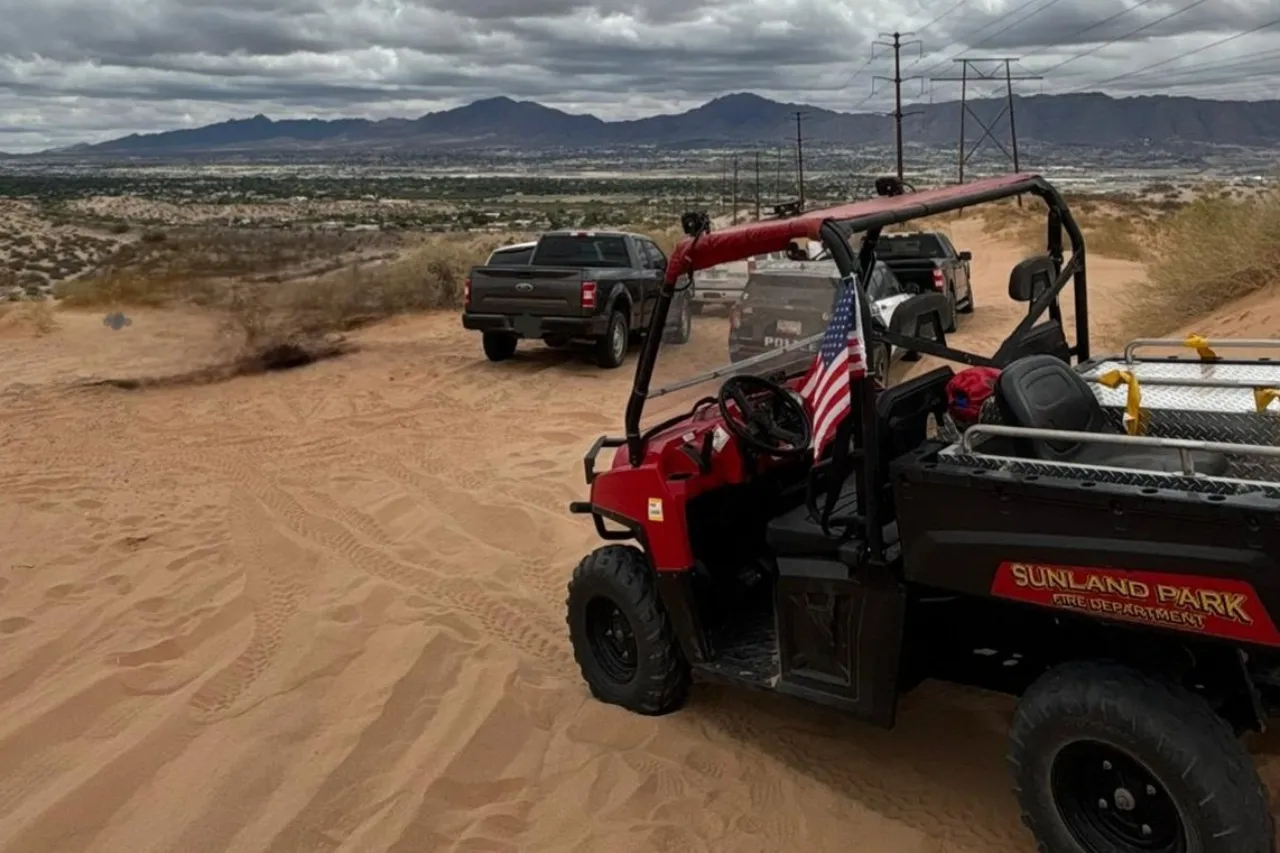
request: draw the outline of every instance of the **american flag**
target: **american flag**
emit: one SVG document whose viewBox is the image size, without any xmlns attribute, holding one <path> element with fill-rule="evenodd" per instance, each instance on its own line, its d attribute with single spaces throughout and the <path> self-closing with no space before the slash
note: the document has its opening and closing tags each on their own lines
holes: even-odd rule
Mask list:
<svg viewBox="0 0 1280 853">
<path fill-rule="evenodd" d="M 834 435 L 838 423 L 851 409 L 851 381 L 866 376 L 866 349 L 860 326 L 860 316 L 856 278 L 850 276 L 843 279 L 833 315 L 827 327 L 818 353 L 800 387 L 800 393 L 812 415 L 814 457 L 818 459 Z"/>
</svg>

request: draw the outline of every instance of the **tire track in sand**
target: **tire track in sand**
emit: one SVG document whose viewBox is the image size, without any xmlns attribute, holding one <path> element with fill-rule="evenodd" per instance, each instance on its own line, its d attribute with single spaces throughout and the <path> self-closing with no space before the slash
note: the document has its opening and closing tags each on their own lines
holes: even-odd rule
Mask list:
<svg viewBox="0 0 1280 853">
<path fill-rule="evenodd" d="M 533 618 L 527 607 L 522 608 L 487 594 L 465 578 L 447 577 L 429 569 L 408 563 L 390 554 L 385 550 L 362 541 L 342 522 L 307 510 L 298 499 L 259 476 L 251 465 L 231 457 L 222 457 L 209 462 L 236 484 L 250 492 L 265 506 L 281 518 L 284 526 L 296 535 L 321 546 L 347 561 L 352 567 L 428 597 L 434 597 L 471 616 L 485 630 L 512 649 L 530 655 L 560 671 L 566 669 L 572 659 L 557 619 Z"/>
<path fill-rule="evenodd" d="M 231 495 L 231 524 L 232 546 L 243 566 L 247 595 L 253 606 L 253 629 L 248 645 L 234 660 L 203 683 L 188 701 L 200 720 L 209 721 L 230 708 L 268 669 L 278 653 L 283 642 L 287 625 L 311 591 L 318 577 L 319 554 L 299 546 L 272 525 L 266 507 L 248 491 L 238 488 Z"/>
</svg>

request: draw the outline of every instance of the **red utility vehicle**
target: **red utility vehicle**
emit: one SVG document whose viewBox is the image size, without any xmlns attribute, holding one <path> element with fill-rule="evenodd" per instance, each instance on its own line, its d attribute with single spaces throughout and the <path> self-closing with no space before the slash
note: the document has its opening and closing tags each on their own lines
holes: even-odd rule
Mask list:
<svg viewBox="0 0 1280 853">
<path fill-rule="evenodd" d="M 860 321 L 870 347 L 882 341 L 954 363 L 1000 369 L 978 423 L 948 418 L 949 365 L 882 387 L 868 380 L 851 382 L 851 410 L 828 454 L 813 462 L 810 413 L 795 390 L 813 355 L 796 350 L 768 353 L 651 391 L 663 337 L 650 333 L 638 362 L 622 438 L 599 437 L 584 458 L 590 497 L 570 510 L 591 516 L 604 544 L 577 565 L 568 589 L 568 630 L 584 678 L 597 698 L 648 715 L 679 708 L 695 676 L 767 689 L 839 708 L 886 727 L 893 725 L 899 696 L 927 677 L 1016 694 L 1009 759 L 1025 824 L 1048 853 L 1267 853 L 1275 835 L 1266 792 L 1238 734 L 1263 728 L 1279 694 L 1280 522 L 1280 362 L 1224 358 L 1232 342 L 1193 341 L 1172 356 L 1140 358 L 1137 350 L 1182 342 L 1136 341 L 1121 356 L 1090 358 L 1084 239 L 1061 194 L 1039 175 L 1017 174 L 944 188 L 884 197 L 688 237 L 674 250 L 651 324 L 660 330 L 675 296 L 698 269 L 784 249 L 794 237 L 821 241 L 844 277 L 871 271 L 882 229 L 905 221 L 1017 196 L 1036 196 L 1047 205 L 1046 251 L 1014 266 L 1008 295 L 1027 305 L 1027 314 L 993 355 L 964 352 L 939 336 L 878 326 L 863 295 Z M 646 408 L 715 380 L 720 388 L 655 423 L 645 424 Z M 1073 290 L 1074 340 L 1069 342 L 1058 295 Z M 686 364 L 707 352 L 696 332 L 678 356 Z M 603 449 L 617 449 L 605 468 L 597 467 Z"/>
</svg>

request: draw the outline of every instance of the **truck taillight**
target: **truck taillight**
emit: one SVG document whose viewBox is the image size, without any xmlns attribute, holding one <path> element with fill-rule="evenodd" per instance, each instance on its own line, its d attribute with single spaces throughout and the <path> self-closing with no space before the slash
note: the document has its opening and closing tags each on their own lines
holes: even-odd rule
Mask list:
<svg viewBox="0 0 1280 853">
<path fill-rule="evenodd" d="M 468 276 L 464 281 L 464 307 L 470 307 L 471 299 L 471 280 Z"/>
<path fill-rule="evenodd" d="M 597 289 L 597 282 L 585 281 L 581 283 L 580 296 L 581 294 L 581 307 L 585 309 L 594 309 L 596 305 Z"/>
<path fill-rule="evenodd" d="M 937 290 L 943 290 L 945 283 L 943 271 L 939 269 L 934 269 L 932 273 L 932 279 L 933 287 Z"/>
</svg>

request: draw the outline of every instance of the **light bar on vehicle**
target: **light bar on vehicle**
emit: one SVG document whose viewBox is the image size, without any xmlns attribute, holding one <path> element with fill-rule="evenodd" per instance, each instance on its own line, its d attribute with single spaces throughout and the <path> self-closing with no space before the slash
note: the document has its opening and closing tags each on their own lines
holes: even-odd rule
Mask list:
<svg viewBox="0 0 1280 853">
<path fill-rule="evenodd" d="M 584 309 L 594 309 L 596 306 L 597 290 L 597 283 L 593 281 L 581 281 L 580 293 L 581 307 Z"/>
</svg>

